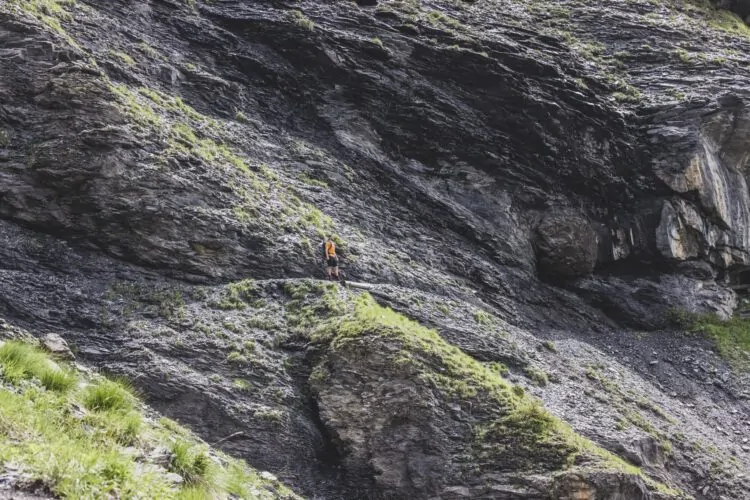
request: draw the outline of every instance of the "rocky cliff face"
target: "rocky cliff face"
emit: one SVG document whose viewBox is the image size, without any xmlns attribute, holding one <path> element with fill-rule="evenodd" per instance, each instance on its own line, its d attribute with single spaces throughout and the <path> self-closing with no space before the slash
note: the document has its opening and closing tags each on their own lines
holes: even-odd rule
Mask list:
<svg viewBox="0 0 750 500">
<path fill-rule="evenodd" d="M 717 355 L 709 342 L 670 323 L 673 310 L 731 316 L 738 299 L 729 288 L 750 265 L 747 112 L 749 30 L 739 19 L 709 3 L 660 0 L 565 2 L 486 0 L 471 3 L 388 1 L 365 7 L 349 2 L 182 1 L 5 0 L 0 3 L 0 309 L 7 320 L 40 335 L 54 330 L 73 343 L 84 362 L 130 378 L 157 408 L 213 442 L 242 431 L 221 448 L 279 476 L 298 493 L 312 498 L 749 498 L 750 433 L 748 375 Z M 396 320 L 373 304 L 363 310 L 356 293 L 298 280 L 321 277 L 318 246 L 324 233 L 335 235 L 351 280 L 366 283 L 374 299 L 437 332 Z M 723 6 L 744 15 L 742 1 Z"/>
</svg>

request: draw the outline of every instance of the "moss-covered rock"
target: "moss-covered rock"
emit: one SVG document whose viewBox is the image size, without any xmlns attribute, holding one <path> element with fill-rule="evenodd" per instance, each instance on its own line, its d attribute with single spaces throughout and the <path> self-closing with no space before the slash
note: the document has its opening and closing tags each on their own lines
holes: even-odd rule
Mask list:
<svg viewBox="0 0 750 500">
<path fill-rule="evenodd" d="M 319 405 L 321 419 L 331 434 L 350 475 L 347 480 L 398 497 L 425 498 L 435 494 L 448 494 L 464 487 L 474 497 L 506 490 L 541 498 L 579 498 L 608 484 L 607 489 L 633 493 L 629 498 L 651 498 L 653 493 L 671 495 L 669 489 L 643 476 L 641 471 L 576 434 L 569 426 L 550 414 L 539 401 L 519 390 L 497 373 L 443 340 L 438 333 L 377 304 L 369 295 L 365 294 L 345 301 L 344 315 L 334 315 L 313 330 L 312 338 L 319 348 L 310 382 Z"/>
</svg>

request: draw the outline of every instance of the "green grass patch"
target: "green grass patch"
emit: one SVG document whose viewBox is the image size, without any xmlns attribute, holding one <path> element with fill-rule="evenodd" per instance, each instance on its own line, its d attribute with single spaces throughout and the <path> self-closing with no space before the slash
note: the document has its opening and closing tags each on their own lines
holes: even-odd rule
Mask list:
<svg viewBox="0 0 750 500">
<path fill-rule="evenodd" d="M 83 395 L 83 403 L 86 408 L 92 411 L 107 411 L 126 412 L 132 410 L 134 406 L 135 397 L 131 389 L 123 383 L 105 379 L 87 387 Z"/>
<path fill-rule="evenodd" d="M 129 67 L 133 67 L 136 66 L 136 62 L 133 57 L 128 54 L 121 51 L 110 50 L 110 54 L 114 56 Z"/>
<path fill-rule="evenodd" d="M 305 184 L 318 187 L 327 188 L 329 187 L 326 182 L 309 176 L 304 173 L 300 175 L 299 174 L 298 179 Z"/>
<path fill-rule="evenodd" d="M 242 225 L 261 223 L 272 229 L 307 235 L 313 232 L 320 237 L 334 230 L 333 220 L 311 204 L 298 198 L 293 191 L 283 184 L 278 173 L 266 165 L 250 162 L 233 151 L 224 130 L 215 119 L 203 115 L 184 102 L 180 97 L 167 95 L 153 89 L 142 87 L 134 90 L 127 86 L 110 84 L 110 88 L 120 109 L 133 123 L 162 138 L 165 146 L 159 157 L 160 164 L 165 167 L 177 164 L 182 156 L 193 156 L 224 173 L 225 185 L 236 197 L 230 208 L 236 221 Z M 200 255 L 205 255 L 207 249 L 193 243 L 194 250 Z"/>
<path fill-rule="evenodd" d="M 249 360 L 245 355 L 238 351 L 233 351 L 228 354 L 227 359 L 227 363 L 234 364 L 247 364 Z"/>
<path fill-rule="evenodd" d="M 77 384 L 77 376 L 72 370 L 59 366 L 43 353 L 30 345 L 16 341 L 8 341 L 0 346 L 0 376 L 8 382 L 16 384 L 22 380 L 37 379 L 43 387 L 50 390 L 61 392 L 67 391 Z"/>
<path fill-rule="evenodd" d="M 546 386 L 549 381 L 548 375 L 543 371 L 533 366 L 529 366 L 525 368 L 524 372 L 532 381 L 535 385 L 540 386 Z"/>
<path fill-rule="evenodd" d="M 551 352 L 556 353 L 557 349 L 555 343 L 551 341 L 543 341 L 541 345 L 543 348 Z"/>
<path fill-rule="evenodd" d="M 188 486 L 200 486 L 205 487 L 213 484 L 216 473 L 213 465 L 207 451 L 207 448 L 187 441 L 178 440 L 171 446 L 172 460 L 170 466 L 171 471 L 180 475 Z"/>
<path fill-rule="evenodd" d="M 67 8 L 71 7 L 75 5 L 75 0 L 10 0 L 8 4 L 17 6 L 41 22 L 47 29 L 63 38 L 72 46 L 80 49 L 80 47 L 74 39 L 66 32 L 61 23 L 72 20 L 73 17 Z"/>
<path fill-rule="evenodd" d="M 454 29 L 459 29 L 464 27 L 461 22 L 456 19 L 449 16 L 440 11 L 434 10 L 427 13 L 427 21 L 434 25 L 442 25 Z"/>
<path fill-rule="evenodd" d="M 32 346 L 16 342 L 5 342 L 0 348 L 0 469 L 9 464 L 23 475 L 25 484 L 30 481 L 44 485 L 55 498 L 108 498 L 201 499 L 234 497 L 245 499 L 297 499 L 295 495 L 276 480 L 267 480 L 243 462 L 214 451 L 184 428 L 164 417 L 156 423 L 143 417 L 143 406 L 128 386 L 120 382 L 99 378 L 93 380 L 89 375 L 75 372 L 69 367 L 55 365 L 44 352 Z M 177 485 L 169 478 L 166 470 L 142 465 L 152 451 L 160 446 L 173 452 L 169 470 L 181 476 L 184 483 Z M 64 390 L 53 384 L 48 388 L 40 382 L 47 369 L 64 371 L 83 384 L 66 384 Z M 12 377 L 6 377 L 8 366 L 12 366 Z"/>
<path fill-rule="evenodd" d="M 750 369 L 750 320 L 737 317 L 724 321 L 714 314 L 695 316 L 690 327 L 691 331 L 705 336 L 713 341 L 720 355 L 730 363 L 735 369 L 746 370 Z"/>
<path fill-rule="evenodd" d="M 484 325 L 490 325 L 494 324 L 494 318 L 488 313 L 482 310 L 474 310 L 473 316 L 477 324 Z"/>
<path fill-rule="evenodd" d="M 346 304 L 342 299 L 337 285 L 330 283 L 322 283 L 310 280 L 304 280 L 297 282 L 287 282 L 284 286 L 284 292 L 292 299 L 286 304 L 284 315 L 287 324 L 297 330 L 306 331 L 328 318 L 344 313 Z"/>
<path fill-rule="evenodd" d="M 498 374 L 498 375 L 505 376 L 509 373 L 509 371 L 508 367 L 504 364 L 500 362 L 491 362 L 487 365 L 490 370 L 491 370 Z"/>
<path fill-rule="evenodd" d="M 243 379 L 235 378 L 232 382 L 232 387 L 240 391 L 247 391 L 251 389 L 251 387 L 250 383 Z"/>
<path fill-rule="evenodd" d="M 691 64 L 689 63 L 693 63 L 694 59 L 692 55 L 686 50 L 681 48 L 679 48 L 674 50 L 674 53 L 678 58 L 681 62 Z"/>
<path fill-rule="evenodd" d="M 224 310 L 238 310 L 245 309 L 249 303 L 253 301 L 257 292 L 254 281 L 247 279 L 241 281 L 229 284 L 221 293 L 219 299 L 211 302 L 210 305 L 213 307 Z"/>
<path fill-rule="evenodd" d="M 290 15 L 292 22 L 298 26 L 310 31 L 315 31 L 315 23 L 306 16 L 299 10 L 293 10 Z"/>
</svg>

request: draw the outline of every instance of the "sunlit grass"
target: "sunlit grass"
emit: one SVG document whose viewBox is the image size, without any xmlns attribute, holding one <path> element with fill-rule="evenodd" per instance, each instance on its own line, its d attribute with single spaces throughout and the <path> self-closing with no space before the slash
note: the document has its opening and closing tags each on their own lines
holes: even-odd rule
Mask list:
<svg viewBox="0 0 750 500">
<path fill-rule="evenodd" d="M 75 499 L 91 498 L 200 499 L 226 498 L 228 494 L 247 499 L 298 498 L 279 483 L 265 480 L 243 462 L 213 451 L 188 431 L 171 420 L 163 418 L 156 423 L 143 415 L 144 408 L 131 388 L 123 382 L 79 374 L 66 366 L 58 366 L 43 352 L 28 344 L 10 341 L 0 346 L 0 471 L 5 464 L 11 464 L 27 478 L 45 485 L 55 497 Z M 146 466 L 140 463 L 156 447 L 168 448 L 173 456 L 168 471 L 182 476 L 182 485 L 177 485 L 167 476 L 168 470 Z"/>
</svg>

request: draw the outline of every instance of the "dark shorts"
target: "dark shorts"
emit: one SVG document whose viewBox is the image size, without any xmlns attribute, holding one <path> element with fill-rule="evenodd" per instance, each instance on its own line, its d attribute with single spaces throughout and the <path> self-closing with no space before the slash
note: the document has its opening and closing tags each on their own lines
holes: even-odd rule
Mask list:
<svg viewBox="0 0 750 500">
<path fill-rule="evenodd" d="M 338 258 L 334 257 L 329 257 L 327 260 L 327 267 L 334 267 L 332 268 L 338 267 Z"/>
</svg>

